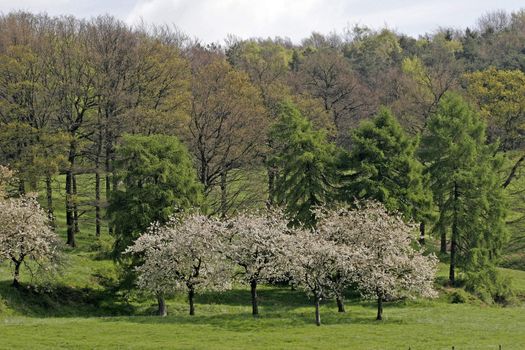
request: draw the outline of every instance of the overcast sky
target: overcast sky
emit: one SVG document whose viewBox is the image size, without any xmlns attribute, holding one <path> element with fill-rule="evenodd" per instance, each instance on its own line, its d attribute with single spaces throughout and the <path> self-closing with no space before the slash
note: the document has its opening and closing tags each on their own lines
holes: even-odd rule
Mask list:
<svg viewBox="0 0 525 350">
<path fill-rule="evenodd" d="M 109 13 L 131 24 L 142 21 L 159 24 L 173 24 L 186 33 L 207 42 L 222 41 L 229 33 L 243 38 L 254 37 L 288 37 L 296 42 L 308 36 L 313 31 L 328 33 L 333 31 L 340 32 L 345 28 L 354 24 L 365 25 L 374 28 L 387 26 L 400 32 L 415 36 L 436 30 L 439 26 L 461 28 L 474 25 L 479 16 L 489 11 L 500 9 L 514 11 L 525 7 L 525 1 L 521 0 L 348 0 L 127 0 L 0 0 L 0 11 L 4 13 L 14 10 L 25 10 L 33 12 L 46 12 L 51 15 L 71 14 L 80 17 L 88 18 L 96 15 Z"/>
</svg>

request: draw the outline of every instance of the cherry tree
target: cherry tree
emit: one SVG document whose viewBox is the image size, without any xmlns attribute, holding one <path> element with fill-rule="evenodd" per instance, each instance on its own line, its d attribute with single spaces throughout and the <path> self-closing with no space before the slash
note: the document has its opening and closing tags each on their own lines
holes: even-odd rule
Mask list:
<svg viewBox="0 0 525 350">
<path fill-rule="evenodd" d="M 294 282 L 309 295 L 312 296 L 315 302 L 315 315 L 316 325 L 320 326 L 321 322 L 320 315 L 320 302 L 324 299 L 332 298 L 339 295 L 342 287 L 347 287 L 346 283 L 350 282 L 352 277 L 355 273 L 357 264 L 355 264 L 356 259 L 360 255 L 349 247 L 345 245 L 339 245 L 332 241 L 325 240 L 322 236 L 313 231 L 302 230 L 295 235 L 288 238 L 287 251 L 287 257 L 291 274 Z M 337 276 L 347 276 L 340 278 Z"/>
<path fill-rule="evenodd" d="M 242 268 L 238 276 L 244 282 L 249 284 L 251 289 L 252 315 L 258 315 L 257 285 L 269 280 L 276 280 L 285 276 L 282 260 L 285 252 L 286 235 L 291 231 L 288 227 L 288 221 L 281 210 L 270 210 L 264 213 L 241 213 L 228 221 L 224 239 L 224 255 L 230 260 Z"/>
<path fill-rule="evenodd" d="M 22 264 L 26 264 L 28 260 L 32 261 L 37 264 L 40 269 L 49 270 L 58 265 L 60 253 L 59 248 L 59 239 L 51 227 L 49 221 L 47 214 L 40 206 L 35 197 L 29 196 L 25 196 L 18 198 L 0 199 L 0 261 L 5 259 L 11 261 L 14 267 L 13 276 L 13 286 L 18 288 L 20 285 L 20 269 Z"/>
<path fill-rule="evenodd" d="M 229 288 L 231 272 L 228 263 L 219 252 L 218 247 L 220 242 L 219 236 L 223 226 L 219 221 L 200 214 L 189 214 L 180 218 L 172 217 L 166 225 L 153 224 L 146 233 L 137 239 L 133 245 L 128 248 L 127 252 L 140 257 L 144 262 L 135 269 L 138 274 L 137 284 L 140 289 L 157 295 L 160 316 L 167 316 L 167 308 L 164 300 L 165 296 L 181 290 L 188 292 L 189 314 L 193 316 L 195 312 L 194 299 L 196 292 L 206 290 L 221 290 Z"/>
<path fill-rule="evenodd" d="M 345 258 L 352 260 L 345 263 L 352 264 L 352 268 L 345 268 L 345 265 L 331 276 L 332 282 L 331 287 L 338 306 L 338 312 L 346 312 L 344 302 L 345 292 L 349 286 L 355 284 L 357 274 L 356 270 L 360 268 L 364 264 L 365 260 L 363 252 L 351 239 L 353 233 L 354 227 L 345 222 L 345 218 L 340 215 L 340 211 L 336 210 L 328 210 L 322 206 L 314 210 L 314 214 L 318 220 L 315 232 L 320 238 L 325 240 L 327 245 L 334 244 L 340 247 L 342 246 L 353 250 L 351 255 L 347 254 Z"/>
<path fill-rule="evenodd" d="M 381 320 L 383 312 L 383 301 L 404 296 L 411 297 L 418 295 L 426 297 L 433 297 L 436 293 L 433 287 L 433 283 L 437 267 L 437 258 L 433 255 L 426 256 L 421 252 L 413 248 L 415 225 L 405 223 L 400 216 L 390 214 L 382 204 L 377 202 L 370 202 L 358 206 L 354 211 L 344 208 L 329 210 L 320 209 L 317 214 L 320 218 L 318 228 L 322 236 L 340 245 L 344 245 L 360 253 L 359 266 L 354 277 L 357 285 L 363 297 L 377 299 L 377 320 Z"/>
</svg>

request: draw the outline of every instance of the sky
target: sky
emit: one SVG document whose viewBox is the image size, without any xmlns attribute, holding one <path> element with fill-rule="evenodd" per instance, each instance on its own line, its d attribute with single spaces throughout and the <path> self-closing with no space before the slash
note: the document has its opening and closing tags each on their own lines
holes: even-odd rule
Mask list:
<svg viewBox="0 0 525 350">
<path fill-rule="evenodd" d="M 334 31 L 340 33 L 346 28 L 358 24 L 377 29 L 386 26 L 396 31 L 414 36 L 433 32 L 440 27 L 464 28 L 474 26 L 478 17 L 490 11 L 497 10 L 515 11 L 525 7 L 525 1 L 521 0 L 338 0 L 127 0 L 0 0 L 0 12 L 6 13 L 12 10 L 22 10 L 39 13 L 44 11 L 50 15 L 73 15 L 77 17 L 88 18 L 103 14 L 111 14 L 131 25 L 141 22 L 174 25 L 190 36 L 205 42 L 221 42 L 230 33 L 242 38 L 259 37 L 287 37 L 297 43 L 314 31 L 326 34 Z"/>
</svg>

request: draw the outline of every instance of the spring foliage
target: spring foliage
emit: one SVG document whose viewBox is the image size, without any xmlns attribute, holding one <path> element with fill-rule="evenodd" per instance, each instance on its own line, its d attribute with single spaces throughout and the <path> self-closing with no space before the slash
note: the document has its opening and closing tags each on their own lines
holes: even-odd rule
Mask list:
<svg viewBox="0 0 525 350">
<path fill-rule="evenodd" d="M 405 223 L 400 216 L 389 214 L 384 205 L 377 202 L 368 202 L 352 210 L 344 208 L 327 210 L 320 209 L 318 213 L 319 221 L 317 230 L 322 237 L 329 242 L 333 242 L 339 246 L 344 246 L 352 252 L 344 261 L 352 263 L 351 275 L 344 280 L 355 284 L 363 297 L 378 300 L 378 320 L 382 315 L 382 301 L 407 296 L 420 295 L 426 297 L 432 297 L 436 295 L 433 285 L 438 259 L 432 255 L 426 256 L 413 247 L 413 236 L 414 226 Z M 341 289 L 342 285 L 334 284 L 334 286 Z"/>
<path fill-rule="evenodd" d="M 200 214 L 188 214 L 181 218 L 173 217 L 163 226 L 156 222 L 148 229 L 147 233 L 141 236 L 125 251 L 142 257 L 143 263 L 135 268 L 138 274 L 137 285 L 140 289 L 162 297 L 181 290 L 188 292 L 190 304 L 190 314 L 193 314 L 193 293 L 208 290 L 223 290 L 230 287 L 230 277 L 229 265 L 220 253 L 220 233 L 223 226 L 216 220 Z"/>
<path fill-rule="evenodd" d="M 0 261 L 7 260 L 13 264 L 13 285 L 18 287 L 20 282 L 20 266 L 30 260 L 45 270 L 49 270 L 56 266 L 60 255 L 60 248 L 59 239 L 49 224 L 49 220 L 47 214 L 39 205 L 36 199 L 32 196 L 25 196 L 18 198 L 14 198 L 4 199 L 0 196 Z M 4 168 L 0 170 L 4 178 L 10 177 L 11 174 Z M 4 179 L 0 179 L 0 187 Z"/>
<path fill-rule="evenodd" d="M 139 288 L 159 296 L 169 295 L 179 290 L 185 290 L 192 294 L 196 290 L 228 288 L 234 277 L 229 263 L 237 264 L 236 275 L 241 277 L 241 281 L 251 285 L 253 314 L 258 315 L 256 287 L 259 283 L 286 280 L 302 289 L 316 301 L 316 322 L 320 325 L 319 304 L 322 300 L 335 297 L 342 298 L 346 289 L 356 286 L 363 296 L 374 298 L 380 302 L 400 297 L 420 295 L 427 297 L 434 297 L 433 281 L 436 271 L 437 259 L 433 256 L 426 256 L 412 247 L 413 226 L 407 224 L 398 216 L 390 215 L 382 204 L 373 202 L 353 210 L 318 208 L 315 214 L 320 218 L 316 230 L 290 227 L 282 211 L 274 210 L 263 213 L 242 213 L 226 222 L 194 214 L 171 220 L 163 226 L 155 224 L 128 249 L 129 253 L 142 256 L 143 264 L 135 268 L 139 276 L 137 282 Z M 193 299 L 190 295 L 190 313 Z"/>
</svg>

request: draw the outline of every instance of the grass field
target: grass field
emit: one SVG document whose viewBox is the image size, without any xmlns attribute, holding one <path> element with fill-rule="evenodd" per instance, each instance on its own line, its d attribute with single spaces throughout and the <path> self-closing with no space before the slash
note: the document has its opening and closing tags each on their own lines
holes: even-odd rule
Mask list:
<svg viewBox="0 0 525 350">
<path fill-rule="evenodd" d="M 165 318 L 154 316 L 156 307 L 154 299 L 134 294 L 126 295 L 113 289 L 117 276 L 117 269 L 106 253 L 112 242 L 106 232 L 99 240 L 93 234 L 93 228 L 86 212 L 78 238 L 79 248 L 67 251 L 65 267 L 58 276 L 32 279 L 34 283 L 44 287 L 38 289 L 28 288 L 16 290 L 10 286 L 10 265 L 0 263 L 0 349 L 242 349 L 453 349 L 500 349 L 525 349 L 525 271 L 506 269 L 500 271 L 512 277 L 517 296 L 515 304 L 504 307 L 485 304 L 473 297 L 463 304 L 451 304 L 451 295 L 455 290 L 439 286 L 441 296 L 435 300 L 398 301 L 385 304 L 384 322 L 375 321 L 375 303 L 349 297 L 346 314 L 339 314 L 334 302 L 325 302 L 321 309 L 322 327 L 316 327 L 314 323 L 314 307 L 303 293 L 283 287 L 263 286 L 260 292 L 260 315 L 257 319 L 251 316 L 249 289 L 240 285 L 225 293 L 209 293 L 196 296 L 196 316 L 189 316 L 185 296 L 181 294 L 168 301 L 169 316 Z M 63 212 L 57 210 L 60 233 L 64 235 Z M 438 281 L 446 280 L 446 265 L 441 265 Z M 22 278 L 25 287 L 32 278 L 25 268 Z M 63 205 L 61 195 L 57 190 L 57 205 Z"/>
<path fill-rule="evenodd" d="M 336 314 L 334 307 L 326 306 L 322 309 L 325 325 L 318 327 L 312 324 L 313 315 L 312 308 L 305 305 L 286 306 L 281 311 L 278 303 L 262 308 L 263 315 L 256 320 L 250 316 L 248 307 L 224 304 L 199 304 L 198 315 L 193 317 L 180 315 L 184 311 L 181 304 L 170 305 L 177 315 L 161 319 L 157 317 L 125 317 L 43 318 L 11 317 L 2 319 L 0 347 L 7 349 L 44 349 L 61 348 L 112 349 L 284 349 L 409 349 L 451 349 L 452 345 L 457 349 L 498 349 L 499 344 L 504 349 L 523 349 L 525 345 L 523 307 L 509 308 L 487 307 L 439 303 L 434 302 L 403 305 L 387 305 L 386 320 L 380 323 L 373 321 L 374 308 L 366 304 L 352 304 L 345 315 Z M 269 295 L 279 293 L 273 290 Z M 269 296 L 267 302 L 273 301 Z"/>
</svg>

